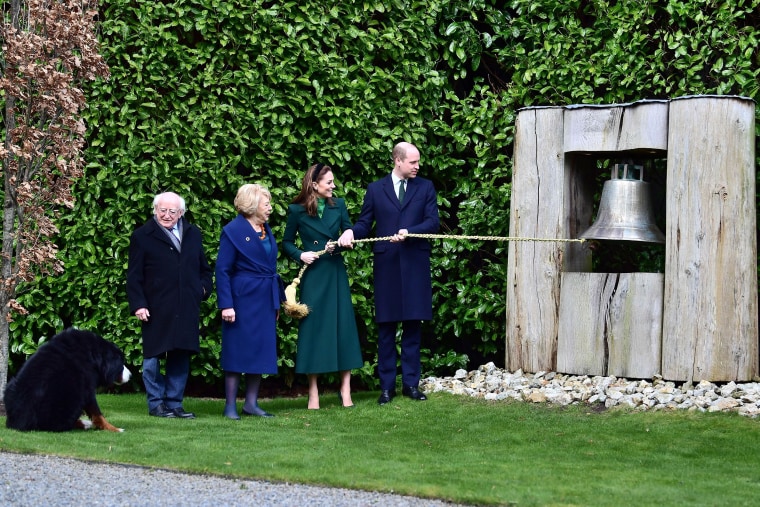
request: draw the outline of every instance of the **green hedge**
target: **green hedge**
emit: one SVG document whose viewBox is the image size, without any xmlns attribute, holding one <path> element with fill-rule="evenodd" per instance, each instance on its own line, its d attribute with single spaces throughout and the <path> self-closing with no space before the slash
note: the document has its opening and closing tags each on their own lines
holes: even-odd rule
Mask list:
<svg viewBox="0 0 760 507">
<path fill-rule="evenodd" d="M 40 340 L 69 324 L 97 330 L 123 348 L 133 366 L 141 363 L 139 324 L 127 311 L 125 280 L 129 234 L 150 216 L 152 195 L 170 188 L 187 198 L 189 219 L 202 228 L 208 260 L 215 261 L 220 228 L 235 215 L 231 200 L 243 182 L 260 182 L 272 190 L 274 211 L 270 221 L 276 235 L 282 236 L 287 205 L 295 197 L 304 169 L 318 159 L 335 167 L 339 195 L 346 198 L 352 218 L 357 218 L 366 184 L 390 171 L 390 148 L 405 139 L 419 145 L 423 157 L 421 175 L 432 178 L 438 190 L 444 233 L 508 236 L 514 111 L 524 106 L 622 102 L 696 94 L 758 95 L 758 1 L 510 1 L 372 1 L 336 3 L 309 0 L 285 2 L 198 0 L 143 2 L 115 0 L 102 3 L 102 45 L 113 77 L 89 88 L 87 170 L 76 188 L 77 206 L 61 220 L 59 245 L 66 264 L 65 274 L 29 285 L 20 301 L 33 313 L 12 323 L 13 364 L 35 350 Z M 424 328 L 424 372 L 446 374 L 473 361 L 490 360 L 504 364 L 506 243 L 434 240 L 433 266 L 436 318 Z M 359 374 L 367 387 L 374 387 L 376 327 L 373 322 L 370 248 L 362 244 L 346 257 L 366 364 Z M 202 352 L 193 359 L 193 375 L 214 384 L 219 380 L 220 321 L 213 296 L 202 310 Z M 281 379 L 292 383 L 297 324 L 284 316 L 279 325 Z M 279 270 L 288 284 L 299 266 L 283 258 Z"/>
</svg>

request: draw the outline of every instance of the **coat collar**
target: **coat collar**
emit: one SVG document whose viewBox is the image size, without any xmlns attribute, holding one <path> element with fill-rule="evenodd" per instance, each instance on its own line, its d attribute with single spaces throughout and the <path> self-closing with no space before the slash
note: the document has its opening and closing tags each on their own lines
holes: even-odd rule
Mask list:
<svg viewBox="0 0 760 507">
<path fill-rule="evenodd" d="M 239 214 L 225 227 L 225 231 L 232 242 L 240 253 L 254 262 L 260 260 L 261 251 L 266 252 L 263 245 L 256 232 L 244 216 Z M 276 259 L 277 252 L 276 243 L 273 239 L 272 231 L 268 223 L 263 223 L 267 236 L 263 241 L 269 241 L 273 246 L 268 255 L 269 260 Z"/>
<path fill-rule="evenodd" d="M 157 237 L 166 243 L 173 246 L 173 242 L 166 234 L 162 225 L 158 223 L 154 216 L 148 221 L 149 227 L 149 233 Z M 180 235 L 184 240 L 189 224 L 183 216 L 178 221 L 177 225 L 180 231 Z"/>
<path fill-rule="evenodd" d="M 384 192 L 389 200 L 394 203 L 396 207 L 400 209 L 406 206 L 416 192 L 416 185 L 414 177 L 406 180 L 406 191 L 403 205 L 399 202 L 398 198 L 391 174 L 390 173 L 382 179 L 382 187 Z"/>
<path fill-rule="evenodd" d="M 331 231 L 328 225 L 335 219 L 334 216 L 339 207 L 336 200 L 336 204 L 331 205 L 326 201 L 322 219 L 317 216 L 312 217 L 306 212 L 305 207 L 302 207 L 304 218 L 309 224 L 309 226 L 329 238 L 337 240 L 337 238 L 333 238 Z"/>
</svg>

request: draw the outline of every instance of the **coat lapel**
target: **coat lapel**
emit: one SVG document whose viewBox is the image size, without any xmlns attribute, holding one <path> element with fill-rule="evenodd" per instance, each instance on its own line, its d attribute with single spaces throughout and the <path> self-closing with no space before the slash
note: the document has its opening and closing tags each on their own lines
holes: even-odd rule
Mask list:
<svg viewBox="0 0 760 507">
<path fill-rule="evenodd" d="M 152 229 L 150 230 L 150 234 L 173 248 L 175 247 L 172 241 L 168 236 L 161 225 L 157 222 L 155 218 L 150 221 L 152 224 Z"/>
<path fill-rule="evenodd" d="M 399 201 L 394 186 L 393 181 L 389 173 L 382 181 L 382 187 L 385 194 L 388 199 L 396 208 L 401 209 L 402 205 Z M 407 191 L 408 193 L 408 186 Z"/>
<path fill-rule="evenodd" d="M 248 259 L 253 263 L 269 269 L 269 266 L 262 265 L 260 261 L 260 249 L 265 250 L 255 231 L 247 220 L 242 215 L 238 215 L 226 228 L 229 239 L 234 244 L 237 251 Z M 266 222 L 264 226 L 267 233 L 267 237 L 265 241 L 273 241 L 271 229 Z M 271 248 L 267 258 L 270 262 L 277 254 L 277 248 Z"/>
<path fill-rule="evenodd" d="M 415 194 L 417 189 L 417 186 L 414 178 L 409 178 L 411 179 L 407 179 L 406 186 L 406 191 L 405 195 L 404 202 L 401 206 L 402 207 L 406 206 L 407 203 L 413 200 Z"/>
<path fill-rule="evenodd" d="M 333 236 L 333 230 L 338 231 L 340 230 L 339 225 L 335 225 L 340 219 L 340 213 L 338 207 L 339 206 L 327 204 L 323 213 L 323 217 L 320 221 L 320 230 L 331 239 L 336 240 L 339 238 Z"/>
<path fill-rule="evenodd" d="M 324 209 L 322 218 L 309 216 L 304 209 L 303 213 L 304 215 L 302 227 L 305 226 L 312 230 L 307 235 L 316 237 L 323 236 L 337 241 L 337 237 L 333 237 L 332 229 L 339 230 L 339 227 L 334 224 L 340 220 L 340 212 L 338 206 L 326 204 Z"/>
</svg>

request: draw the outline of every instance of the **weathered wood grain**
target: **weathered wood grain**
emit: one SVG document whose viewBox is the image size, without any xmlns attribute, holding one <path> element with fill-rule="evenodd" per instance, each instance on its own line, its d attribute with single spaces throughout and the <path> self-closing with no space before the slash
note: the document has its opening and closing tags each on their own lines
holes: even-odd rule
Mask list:
<svg viewBox="0 0 760 507">
<path fill-rule="evenodd" d="M 589 105 L 567 106 L 564 119 L 564 149 L 567 153 L 584 152 L 663 151 L 667 149 L 668 129 L 668 101 L 642 101 L 632 104 L 606 105 Z"/>
<path fill-rule="evenodd" d="M 654 273 L 564 273 L 562 277 L 557 365 L 558 371 L 565 373 L 592 375 L 610 375 L 629 378 L 651 378 L 660 371 L 664 274 Z"/>
<path fill-rule="evenodd" d="M 667 172 L 666 267 L 663 334 L 663 377 L 675 380 L 749 380 L 758 375 L 757 296 L 757 250 L 755 200 L 755 103 L 747 98 L 697 96 L 673 100 L 670 107 Z"/>
<path fill-rule="evenodd" d="M 560 277 L 564 243 L 518 241 L 508 244 L 506 350 L 505 363 L 510 370 L 522 369 L 526 371 L 551 371 L 555 369 Z M 563 195 L 565 172 L 565 159 L 562 149 L 562 108 L 533 108 L 518 112 L 516 124 L 510 226 L 510 235 L 525 238 L 564 238 L 566 224 Z"/>
</svg>

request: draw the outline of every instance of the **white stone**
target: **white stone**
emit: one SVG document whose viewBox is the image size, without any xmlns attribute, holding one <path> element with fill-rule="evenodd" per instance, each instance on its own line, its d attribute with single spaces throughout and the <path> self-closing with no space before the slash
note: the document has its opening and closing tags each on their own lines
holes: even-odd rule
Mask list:
<svg viewBox="0 0 760 507">
<path fill-rule="evenodd" d="M 527 395 L 526 400 L 533 403 L 543 403 L 547 401 L 547 397 L 546 394 L 540 391 L 534 391 Z"/>
<path fill-rule="evenodd" d="M 740 404 L 736 399 L 732 398 L 720 398 L 710 404 L 708 408 L 708 412 L 712 412 L 723 411 L 728 410 L 734 408 Z"/>
<path fill-rule="evenodd" d="M 612 388 L 607 390 L 608 399 L 609 398 L 615 400 L 619 400 L 623 398 L 624 395 L 625 394 L 614 388 Z"/>
<path fill-rule="evenodd" d="M 485 399 L 490 401 L 515 400 L 536 403 L 551 403 L 561 405 L 577 403 L 593 404 L 602 403 L 609 408 L 617 406 L 632 407 L 636 410 L 682 410 L 706 412 L 733 411 L 748 417 L 760 417 L 760 382 L 741 383 L 731 382 L 720 385 L 702 380 L 695 386 L 688 382 L 680 386 L 657 375 L 649 382 L 645 380 L 630 380 L 613 376 L 575 376 L 543 371 L 528 375 L 521 370 L 510 372 L 498 368 L 492 363 L 488 363 L 473 371 L 457 369 L 453 377 L 436 378 L 429 377 L 422 380 L 420 384 L 422 391 L 427 393 L 442 392 Z"/>
</svg>

